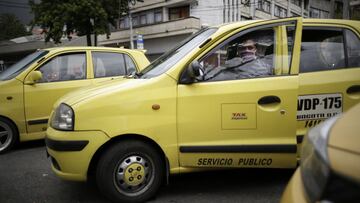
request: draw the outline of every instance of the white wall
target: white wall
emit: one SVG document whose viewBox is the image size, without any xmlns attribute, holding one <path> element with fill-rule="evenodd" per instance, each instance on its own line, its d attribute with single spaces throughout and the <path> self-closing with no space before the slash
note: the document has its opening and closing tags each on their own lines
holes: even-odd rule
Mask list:
<svg viewBox="0 0 360 203">
<path fill-rule="evenodd" d="M 201 25 L 205 25 L 204 24 L 212 26 L 213 25 L 217 25 L 223 23 L 223 0 L 197 0 L 190 4 L 190 16 L 193 16 L 199 18 L 200 20 Z"/>
</svg>

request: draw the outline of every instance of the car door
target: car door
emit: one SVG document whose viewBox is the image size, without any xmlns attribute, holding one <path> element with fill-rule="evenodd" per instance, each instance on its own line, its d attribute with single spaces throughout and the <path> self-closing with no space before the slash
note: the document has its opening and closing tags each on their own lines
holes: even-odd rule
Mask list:
<svg viewBox="0 0 360 203">
<path fill-rule="evenodd" d="M 87 65 L 88 63 L 85 51 L 77 51 L 75 52 L 69 52 L 57 54 L 48 59 L 36 68 L 35 70 L 42 72 L 42 79 L 34 84 L 32 85 L 24 85 L 24 104 L 27 128 L 27 133 L 38 133 L 42 131 L 45 131 L 52 107 L 56 100 L 67 93 L 78 88 L 89 85 L 91 81 L 87 79 Z M 41 132 L 38 136 L 43 136 Z"/>
<path fill-rule="evenodd" d="M 294 167 L 296 163 L 296 108 L 298 89 L 298 78 L 297 74 L 300 44 L 302 23 L 300 18 L 270 21 L 259 23 L 247 29 L 240 29 L 234 35 L 226 36 L 219 40 L 218 44 L 199 57 L 198 61 L 204 72 L 194 84 L 178 84 L 178 108 L 177 112 L 178 126 L 178 138 L 180 165 L 186 167 Z M 282 36 L 284 26 L 288 24 L 296 25 L 296 33 L 293 48 L 293 55 L 290 59 L 287 54 L 286 38 Z M 256 58 L 250 53 L 256 51 Z"/>
<path fill-rule="evenodd" d="M 92 81 L 97 82 L 109 80 L 115 78 L 123 77 L 124 75 L 128 75 L 135 72 L 137 68 L 132 58 L 124 53 L 113 52 L 97 51 L 91 51 L 92 61 L 92 73 L 94 80 Z"/>
<path fill-rule="evenodd" d="M 298 142 L 301 143 L 303 137 L 306 133 L 308 129 L 320 123 L 327 118 L 334 116 L 343 112 L 360 102 L 360 43 L 358 31 L 347 25 L 324 24 L 309 24 L 304 26 L 302 42 L 300 67 L 299 70 L 299 91 L 297 121 L 298 119 L 297 128 Z"/>
</svg>

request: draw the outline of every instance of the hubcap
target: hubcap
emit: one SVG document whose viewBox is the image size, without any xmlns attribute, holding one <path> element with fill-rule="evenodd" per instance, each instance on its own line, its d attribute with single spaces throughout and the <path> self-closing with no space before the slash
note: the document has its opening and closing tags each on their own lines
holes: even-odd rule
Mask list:
<svg viewBox="0 0 360 203">
<path fill-rule="evenodd" d="M 6 124 L 0 121 L 0 151 L 1 151 L 7 148 L 10 144 L 13 138 L 13 135 L 11 130 L 9 126 Z"/>
<path fill-rule="evenodd" d="M 145 171 L 145 169 L 143 165 L 136 163 L 132 163 L 134 164 L 130 164 L 126 169 L 124 175 L 124 179 L 125 183 L 131 186 L 136 186 L 140 184 L 144 181 Z"/>
<path fill-rule="evenodd" d="M 135 195 L 144 191 L 152 180 L 153 176 L 153 164 L 147 159 L 141 156 L 136 155 L 132 155 L 122 160 L 118 166 L 116 170 L 116 174 L 115 179 L 116 184 L 120 190 L 119 191 L 127 195 Z"/>
</svg>

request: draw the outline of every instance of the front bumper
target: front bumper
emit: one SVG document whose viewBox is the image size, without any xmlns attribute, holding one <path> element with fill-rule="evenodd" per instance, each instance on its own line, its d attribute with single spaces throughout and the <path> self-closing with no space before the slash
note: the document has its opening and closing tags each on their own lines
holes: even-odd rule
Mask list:
<svg viewBox="0 0 360 203">
<path fill-rule="evenodd" d="M 302 180 L 300 168 L 298 168 L 295 172 L 284 191 L 281 198 L 281 203 L 306 203 L 308 202 Z"/>
<path fill-rule="evenodd" d="M 63 179 L 67 180 L 78 181 L 85 181 L 87 178 L 87 174 L 90 163 L 92 158 L 97 150 L 105 143 L 110 139 L 104 132 L 100 131 L 59 131 L 49 127 L 46 133 L 46 143 L 47 151 L 51 158 L 52 162 L 52 169 L 56 175 Z"/>
</svg>

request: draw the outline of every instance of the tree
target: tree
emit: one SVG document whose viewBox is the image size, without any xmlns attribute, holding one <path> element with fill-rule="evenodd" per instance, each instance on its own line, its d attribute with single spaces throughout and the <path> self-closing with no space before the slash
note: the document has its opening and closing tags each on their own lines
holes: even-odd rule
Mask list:
<svg viewBox="0 0 360 203">
<path fill-rule="evenodd" d="M 8 40 L 14 38 L 26 35 L 28 34 L 24 26 L 14 14 L 10 14 L 4 13 L 6 14 L 0 14 L 0 41 L 4 40 Z"/>
<path fill-rule="evenodd" d="M 63 35 L 70 36 L 71 33 L 75 32 L 79 35 L 87 35 L 87 44 L 91 47 L 91 34 L 105 34 L 110 35 L 110 29 L 109 24 L 115 25 L 115 23 L 121 14 L 128 11 L 128 0 L 43 0 L 38 4 L 31 0 L 29 2 L 34 14 L 34 19 L 32 23 L 39 25 L 45 30 L 45 41 L 47 42 L 51 39 L 56 43 L 61 43 L 61 39 Z"/>
</svg>

